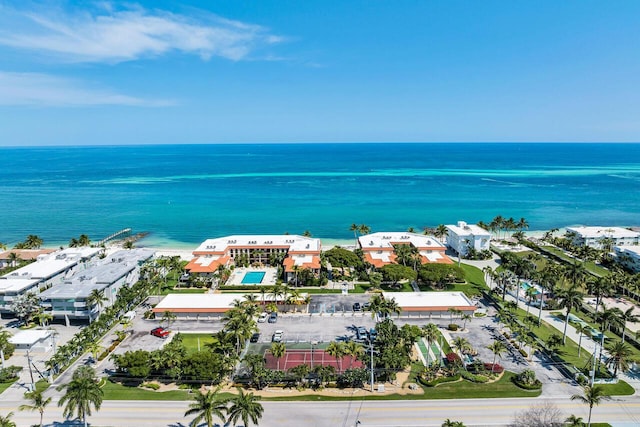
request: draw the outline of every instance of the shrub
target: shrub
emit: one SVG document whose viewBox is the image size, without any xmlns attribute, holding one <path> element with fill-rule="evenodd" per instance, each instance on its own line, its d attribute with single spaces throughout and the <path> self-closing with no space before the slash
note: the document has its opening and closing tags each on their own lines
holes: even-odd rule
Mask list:
<svg viewBox="0 0 640 427">
<path fill-rule="evenodd" d="M 0 369 L 0 383 L 4 383 L 8 382 L 13 381 L 18 378 L 18 373 L 24 368 L 17 366 L 9 366 L 3 369 Z"/>
<path fill-rule="evenodd" d="M 476 383 L 484 383 L 488 382 L 489 378 L 483 375 L 479 375 L 463 370 L 460 373 L 462 377 L 466 380 Z"/>
<path fill-rule="evenodd" d="M 155 391 L 159 390 L 160 386 L 159 384 L 155 383 L 146 382 L 142 384 L 141 383 L 141 387 L 151 389 Z"/>
<path fill-rule="evenodd" d="M 461 376 L 459 372 L 458 374 L 451 376 L 439 377 L 431 381 L 426 381 L 420 377 L 419 380 L 423 385 L 430 387 L 434 387 L 441 383 L 454 382 L 460 380 Z"/>
<path fill-rule="evenodd" d="M 526 369 L 515 377 L 514 376 L 513 381 L 517 386 L 527 390 L 536 390 L 541 388 L 542 386 L 541 382 L 536 378 L 534 371 L 530 369 Z"/>
<path fill-rule="evenodd" d="M 493 365 L 492 363 L 485 363 L 484 366 L 486 371 L 488 372 L 492 372 L 495 374 L 499 374 L 503 372 L 505 370 L 504 369 L 501 365 L 497 364 Z"/>
<path fill-rule="evenodd" d="M 448 325 L 448 330 L 453 331 L 457 331 L 459 328 L 460 327 L 456 324 L 452 324 L 454 323 Z"/>
<path fill-rule="evenodd" d="M 459 365 L 462 363 L 461 359 L 459 355 L 455 353 L 447 353 L 446 356 L 446 360 L 448 365 Z"/>
<path fill-rule="evenodd" d="M 524 358 L 528 357 L 528 353 L 523 349 L 519 349 L 520 354 L 524 357 L 526 357 Z"/>
</svg>

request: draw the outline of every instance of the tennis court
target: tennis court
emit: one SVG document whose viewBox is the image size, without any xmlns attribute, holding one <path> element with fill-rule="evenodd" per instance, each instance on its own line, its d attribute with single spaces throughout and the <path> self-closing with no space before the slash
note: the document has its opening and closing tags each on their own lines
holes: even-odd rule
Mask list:
<svg viewBox="0 0 640 427">
<path fill-rule="evenodd" d="M 348 369 L 357 368 L 363 368 L 362 362 L 350 356 L 346 356 L 338 361 L 336 358 L 330 355 L 323 350 L 317 349 L 313 350 L 287 349 L 285 355 L 279 359 L 279 369 L 285 371 L 299 365 L 305 364 L 312 368 L 319 365 L 326 366 L 333 366 L 337 372 L 342 372 Z M 265 367 L 269 369 L 278 369 L 278 361 L 268 349 L 264 355 L 266 362 Z"/>
</svg>

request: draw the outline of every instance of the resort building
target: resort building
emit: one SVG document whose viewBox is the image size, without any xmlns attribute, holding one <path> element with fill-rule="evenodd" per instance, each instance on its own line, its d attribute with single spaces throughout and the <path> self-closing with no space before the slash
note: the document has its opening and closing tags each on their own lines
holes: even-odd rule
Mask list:
<svg viewBox="0 0 640 427">
<path fill-rule="evenodd" d="M 579 246 L 589 246 L 597 249 L 601 249 L 605 246 L 611 248 L 614 246 L 621 246 L 638 245 L 640 242 L 640 233 L 621 227 L 583 226 L 585 227 L 567 227 L 566 237 L 571 239 L 574 245 Z"/>
<path fill-rule="evenodd" d="M 614 246 L 615 261 L 631 271 L 636 272 L 640 272 L 640 246 Z"/>
<path fill-rule="evenodd" d="M 463 314 L 473 314 L 478 307 L 462 292 L 382 292 L 385 299 L 394 299 L 402 311 L 399 316 L 406 317 L 429 317 L 434 316 L 452 315 L 451 309 L 459 310 Z"/>
<path fill-rule="evenodd" d="M 490 250 L 490 240 L 491 236 L 490 232 L 476 225 L 471 224 L 471 225 L 463 221 L 458 221 L 456 225 L 445 225 L 448 231 L 446 239 L 446 244 L 461 256 L 466 256 L 471 248 L 478 251 Z"/>
<path fill-rule="evenodd" d="M 99 248 L 70 248 L 47 254 L 38 255 L 36 261 L 1 277 L 0 278 L 0 313 L 6 313 L 11 312 L 10 307 L 16 297 L 26 294 L 30 292 L 36 294 L 55 284 L 62 283 L 66 277 L 73 275 L 75 271 L 86 267 L 87 262 L 96 256 L 102 250 Z"/>
<path fill-rule="evenodd" d="M 147 249 L 135 249 L 118 251 L 103 259 L 99 259 L 71 276 L 64 279 L 64 281 L 44 291 L 39 295 L 44 309 L 56 318 L 64 318 L 67 325 L 70 319 L 95 319 L 99 314 L 100 308 L 95 304 L 90 306 L 86 303 L 88 298 L 94 290 L 100 291 L 105 299 L 102 304 L 103 307 L 111 306 L 115 301 L 117 294 L 123 286 L 130 286 L 138 281 L 140 268 L 142 264 L 153 256 L 154 252 Z"/>
<path fill-rule="evenodd" d="M 396 255 L 394 249 L 394 245 L 409 245 L 417 249 L 420 259 L 421 264 L 434 263 L 442 263 L 449 264 L 453 262 L 445 255 L 446 247 L 435 238 L 436 237 L 407 232 L 378 232 L 358 237 L 358 246 L 363 252 L 364 259 L 375 267 L 379 268 L 387 264 L 396 263 Z"/>
<path fill-rule="evenodd" d="M 0 269 L 17 265 L 22 261 L 35 261 L 40 255 L 44 255 L 49 254 L 55 251 L 55 249 L 12 249 L 7 251 L 0 253 Z"/>
<path fill-rule="evenodd" d="M 284 280 L 289 281 L 293 279 L 297 271 L 303 269 L 308 269 L 318 276 L 320 272 L 320 261 L 321 243 L 319 239 L 295 235 L 235 235 L 214 239 L 209 239 L 202 243 L 193 253 L 194 257 L 185 268 L 188 273 L 209 276 L 213 275 L 220 266 L 228 266 L 234 263 L 235 258 L 242 256 L 252 265 L 261 265 L 268 264 L 275 254 L 283 260 Z"/>
</svg>

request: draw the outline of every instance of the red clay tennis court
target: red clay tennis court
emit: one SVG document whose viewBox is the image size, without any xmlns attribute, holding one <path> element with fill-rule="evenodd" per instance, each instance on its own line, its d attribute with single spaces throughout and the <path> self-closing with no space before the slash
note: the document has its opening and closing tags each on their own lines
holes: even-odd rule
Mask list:
<svg viewBox="0 0 640 427">
<path fill-rule="evenodd" d="M 313 366 L 333 366 L 337 372 L 341 372 L 340 368 L 344 371 L 353 368 L 363 368 L 362 362 L 350 356 L 346 356 L 339 361 L 334 357 L 329 355 L 324 350 L 316 349 L 313 352 Z M 285 371 L 299 365 L 306 364 L 311 367 L 312 361 L 312 350 L 287 349 L 285 355 L 279 359 L 279 369 Z M 266 362 L 265 367 L 273 370 L 278 369 L 278 360 L 267 350 L 264 355 Z"/>
</svg>

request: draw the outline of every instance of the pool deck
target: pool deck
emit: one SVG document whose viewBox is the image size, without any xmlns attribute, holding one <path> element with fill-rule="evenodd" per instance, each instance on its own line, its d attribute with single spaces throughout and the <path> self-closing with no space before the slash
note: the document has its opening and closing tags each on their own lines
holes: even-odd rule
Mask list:
<svg viewBox="0 0 640 427">
<path fill-rule="evenodd" d="M 241 267 L 235 269 L 226 283 L 226 285 L 231 286 L 272 286 L 276 284 L 277 278 L 277 268 L 269 267 L 265 267 L 255 268 L 251 267 L 247 268 Z M 241 283 L 247 272 L 266 272 L 260 284 L 255 284 Z"/>
</svg>

